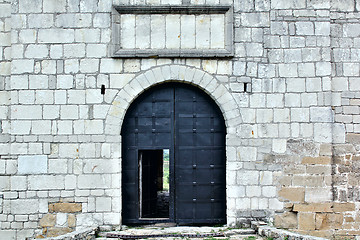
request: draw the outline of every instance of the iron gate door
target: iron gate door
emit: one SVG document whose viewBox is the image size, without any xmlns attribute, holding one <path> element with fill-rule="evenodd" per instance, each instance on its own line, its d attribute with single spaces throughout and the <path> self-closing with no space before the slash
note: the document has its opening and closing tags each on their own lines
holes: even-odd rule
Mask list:
<svg viewBox="0 0 360 240">
<path fill-rule="evenodd" d="M 123 155 L 122 168 L 122 202 L 123 210 L 122 215 L 124 223 L 158 222 L 160 219 L 144 216 L 144 208 L 154 208 L 155 206 L 144 205 L 144 202 L 155 202 L 146 199 L 146 195 L 151 196 L 144 188 L 152 186 L 141 182 L 141 167 L 139 163 L 143 153 L 153 150 L 157 152 L 164 149 L 170 149 L 170 185 L 169 216 L 165 221 L 175 222 L 179 224 L 214 224 L 226 222 L 226 183 L 225 124 L 221 111 L 213 100 L 199 89 L 187 84 L 175 83 L 166 83 L 148 90 L 134 101 L 126 114 L 122 129 L 123 144 L 122 151 Z M 146 174 L 147 178 L 152 174 Z"/>
</svg>

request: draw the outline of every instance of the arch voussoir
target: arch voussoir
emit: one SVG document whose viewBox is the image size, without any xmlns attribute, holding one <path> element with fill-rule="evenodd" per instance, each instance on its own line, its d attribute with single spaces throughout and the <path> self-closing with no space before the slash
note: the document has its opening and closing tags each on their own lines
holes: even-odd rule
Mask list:
<svg viewBox="0 0 360 240">
<path fill-rule="evenodd" d="M 236 107 L 236 102 L 234 97 L 220 81 L 210 74 L 200 69 L 182 65 L 164 65 L 149 69 L 130 80 L 118 93 L 114 99 L 108 112 L 105 124 L 105 132 L 114 134 L 114 131 L 119 134 L 126 111 L 130 105 L 136 98 L 138 96 L 147 89 L 157 84 L 170 81 L 179 81 L 191 84 L 196 86 L 203 90 L 217 103 L 223 114 L 227 128 L 235 128 L 234 124 L 237 124 L 239 120 L 234 121 L 234 111 L 238 111 Z M 230 111 L 228 106 L 232 101 L 234 106 Z M 241 119 L 240 111 L 236 115 Z"/>
</svg>

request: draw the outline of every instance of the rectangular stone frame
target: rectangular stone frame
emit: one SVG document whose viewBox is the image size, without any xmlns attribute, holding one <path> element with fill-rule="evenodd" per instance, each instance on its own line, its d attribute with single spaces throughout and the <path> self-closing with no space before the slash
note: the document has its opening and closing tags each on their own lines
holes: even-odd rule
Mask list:
<svg viewBox="0 0 360 240">
<path fill-rule="evenodd" d="M 118 5 L 113 6 L 112 17 L 112 41 L 110 53 L 113 58 L 131 58 L 142 57 L 146 58 L 169 57 L 179 57 L 202 58 L 231 57 L 234 55 L 233 42 L 233 10 L 232 6 L 224 6 L 226 5 L 218 6 L 200 5 L 194 6 L 173 5 L 165 6 L 129 6 Z M 224 14 L 225 18 L 225 24 L 224 28 L 225 32 L 225 48 L 213 49 L 121 49 L 120 44 L 121 25 L 120 20 L 121 14 L 200 14 Z"/>
</svg>

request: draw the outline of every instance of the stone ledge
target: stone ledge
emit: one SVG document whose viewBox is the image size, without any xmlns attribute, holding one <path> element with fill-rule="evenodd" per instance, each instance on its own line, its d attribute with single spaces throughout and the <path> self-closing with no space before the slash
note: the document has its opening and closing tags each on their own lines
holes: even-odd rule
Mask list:
<svg viewBox="0 0 360 240">
<path fill-rule="evenodd" d="M 60 236 L 54 237 L 44 238 L 42 239 L 49 240 L 92 240 L 96 238 L 96 234 L 98 231 L 98 227 L 91 227 L 87 228 L 83 228 Z M 31 238 L 33 239 L 28 239 L 31 240 L 35 240 L 35 238 Z"/>
<path fill-rule="evenodd" d="M 270 238 L 278 239 L 299 240 L 327 240 L 324 238 L 300 234 L 284 230 L 278 229 L 277 228 L 268 226 L 266 223 L 262 222 L 257 222 L 253 221 L 252 223 L 251 221 L 251 227 L 256 231 L 258 235 Z"/>
<path fill-rule="evenodd" d="M 137 6 L 135 5 L 131 6 L 121 5 L 115 5 L 114 8 L 119 14 L 176 14 L 208 14 L 221 13 L 225 13 L 230 10 L 231 6 L 225 5 L 218 6 L 214 5 L 203 5 L 199 6 L 193 5 L 159 5 L 147 6 L 141 5 Z"/>
<path fill-rule="evenodd" d="M 188 57 L 199 58 L 228 57 L 234 57 L 234 52 L 231 45 L 226 45 L 224 49 L 120 49 L 115 51 L 112 56 L 114 58 L 149 58 L 172 57 L 178 57 L 183 58 Z"/>
</svg>

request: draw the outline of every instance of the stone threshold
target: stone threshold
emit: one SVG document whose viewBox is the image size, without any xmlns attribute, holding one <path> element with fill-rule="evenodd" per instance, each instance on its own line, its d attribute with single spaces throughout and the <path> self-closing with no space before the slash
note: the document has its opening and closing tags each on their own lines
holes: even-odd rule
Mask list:
<svg viewBox="0 0 360 240">
<path fill-rule="evenodd" d="M 100 232 L 99 235 L 103 239 L 166 239 L 232 239 L 240 239 L 250 235 L 255 237 L 255 231 L 252 229 L 233 229 L 225 226 L 223 227 L 204 227 L 182 226 L 163 226 L 156 224 L 156 225 L 131 228 L 125 227 L 122 231 L 104 232 Z"/>
</svg>

